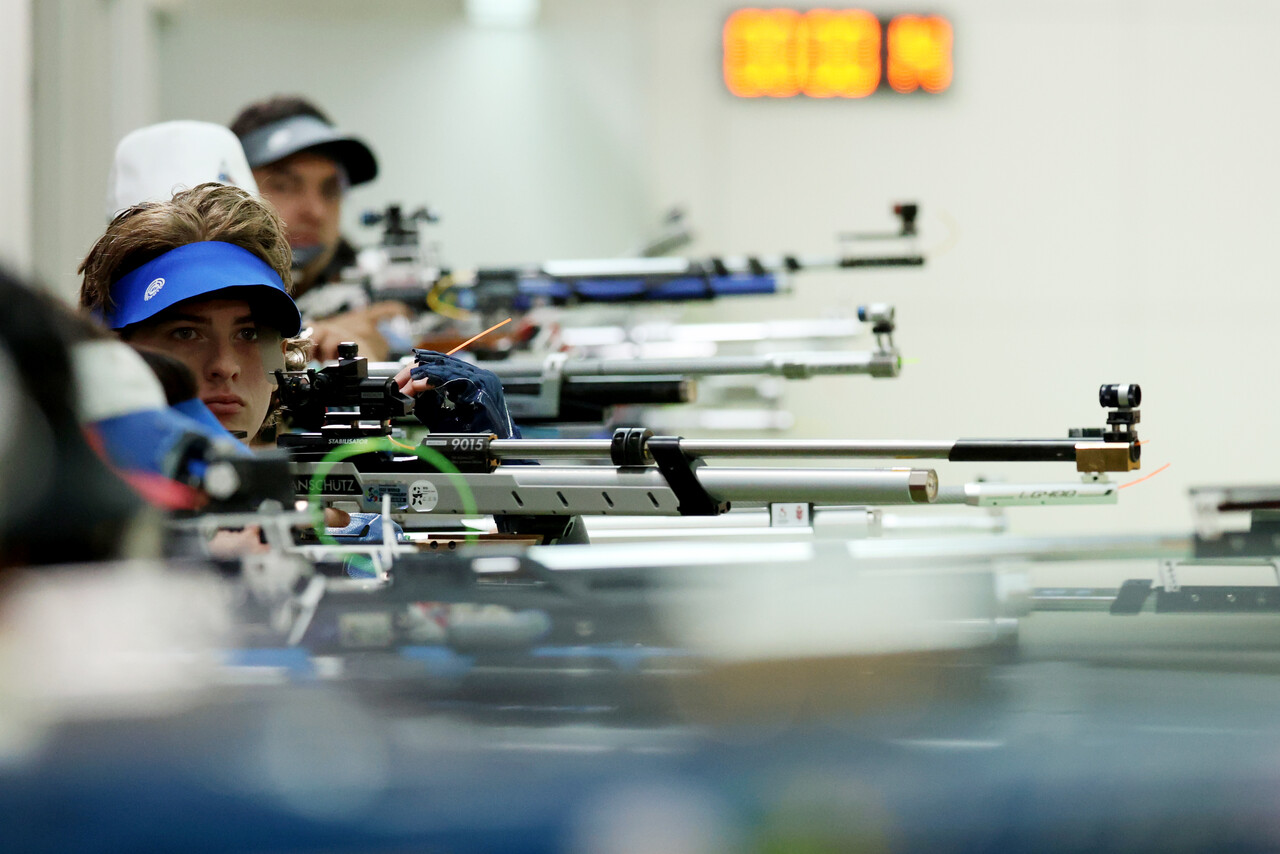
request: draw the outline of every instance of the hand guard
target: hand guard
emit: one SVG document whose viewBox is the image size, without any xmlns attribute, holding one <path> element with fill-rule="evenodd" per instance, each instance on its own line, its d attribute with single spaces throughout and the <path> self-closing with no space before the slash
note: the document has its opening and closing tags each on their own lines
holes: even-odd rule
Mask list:
<svg viewBox="0 0 1280 854">
<path fill-rule="evenodd" d="M 493 373 L 455 357 L 427 350 L 415 349 L 413 353 L 418 363 L 411 371 L 412 379 L 428 378 L 434 388 L 418 396 L 414 411 L 418 419 L 433 432 L 460 433 L 491 433 L 502 439 L 521 437 L 508 412 L 500 379 Z"/>
</svg>

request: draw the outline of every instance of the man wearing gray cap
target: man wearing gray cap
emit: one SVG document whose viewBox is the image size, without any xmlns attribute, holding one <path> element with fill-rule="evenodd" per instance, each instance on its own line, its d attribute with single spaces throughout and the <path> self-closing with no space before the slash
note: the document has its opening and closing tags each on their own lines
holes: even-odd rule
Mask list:
<svg viewBox="0 0 1280 854">
<path fill-rule="evenodd" d="M 298 97 L 280 96 L 246 106 L 230 126 L 240 140 L 262 196 L 272 203 L 285 222 L 294 257 L 294 294 L 298 297 L 316 285 L 336 279 L 341 269 L 355 264 L 355 252 L 340 234 L 341 205 L 346 189 L 375 179 L 378 169 L 376 158 L 365 142 L 336 128 L 326 115 L 308 101 Z M 334 358 L 339 340 L 356 340 L 363 354 L 376 359 L 386 357 L 387 345 L 376 327 L 379 321 L 407 311 L 397 303 L 378 303 L 364 310 L 349 312 L 311 325 L 318 358 Z"/>
</svg>

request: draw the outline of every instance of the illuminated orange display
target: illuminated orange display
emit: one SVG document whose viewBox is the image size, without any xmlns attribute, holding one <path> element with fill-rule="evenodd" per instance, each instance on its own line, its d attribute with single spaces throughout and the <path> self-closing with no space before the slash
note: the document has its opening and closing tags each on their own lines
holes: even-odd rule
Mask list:
<svg viewBox="0 0 1280 854">
<path fill-rule="evenodd" d="M 881 30 L 879 20 L 868 12 L 857 10 L 830 11 L 814 10 L 802 16 L 797 26 L 797 67 L 801 90 L 804 94 L 815 97 L 863 97 L 876 90 L 880 81 Z"/>
<path fill-rule="evenodd" d="M 899 15 L 885 25 L 869 11 L 818 9 L 809 10 L 745 8 L 734 12 L 726 21 L 723 32 L 723 72 L 726 85 L 732 94 L 745 98 L 794 96 L 860 98 L 877 91 L 885 78 L 894 91 L 905 93 L 921 90 L 932 94 L 947 90 L 952 78 L 952 30 L 948 21 L 938 16 Z"/>
<path fill-rule="evenodd" d="M 772 10 L 742 9 L 731 15 L 724 28 L 724 72 L 726 84 L 732 93 L 741 97 L 789 97 L 799 93 L 800 60 L 797 48 L 797 38 L 801 14 L 795 10 L 779 9 Z"/>
<path fill-rule="evenodd" d="M 887 76 L 890 84 L 895 91 L 907 93 L 922 87 L 926 92 L 935 93 L 946 91 L 952 79 L 952 30 L 948 21 L 938 16 L 901 15 L 893 19 L 888 26 Z"/>
</svg>

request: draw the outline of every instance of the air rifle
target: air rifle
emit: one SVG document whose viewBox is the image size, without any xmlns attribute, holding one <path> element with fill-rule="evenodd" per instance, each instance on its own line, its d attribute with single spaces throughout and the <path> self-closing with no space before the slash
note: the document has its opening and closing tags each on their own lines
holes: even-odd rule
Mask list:
<svg viewBox="0 0 1280 854">
<path fill-rule="evenodd" d="M 538 304 L 564 305 L 585 302 L 627 302 L 700 300 L 722 296 L 775 293 L 781 290 L 780 283 L 783 276 L 801 271 L 923 266 L 925 258 L 916 252 L 883 255 L 858 255 L 847 253 L 808 256 L 788 254 L 768 255 L 716 256 L 704 259 L 669 257 L 556 261 L 535 265 L 479 269 L 467 280 L 454 280 L 457 287 L 471 289 L 466 306 L 487 314 L 513 306 L 523 309 Z M 899 229 L 893 233 L 843 235 L 852 239 L 914 239 L 919 208 L 915 203 L 894 205 L 893 212 L 899 219 Z"/>
<path fill-rule="evenodd" d="M 874 378 L 898 377 L 902 359 L 892 340 L 896 327 L 893 308 L 883 305 L 860 309 L 860 315 L 873 325 L 877 349 L 862 352 L 824 351 L 761 355 L 642 359 L 578 359 L 563 353 L 551 353 L 539 360 L 525 358 L 485 362 L 485 366 L 501 378 L 511 416 L 521 423 L 535 423 L 604 420 L 604 408 L 617 405 L 653 405 L 690 402 L 694 396 L 693 380 L 704 376 L 753 375 L 800 379 L 830 375 L 868 375 Z M 404 366 L 396 361 L 369 365 L 369 376 L 392 377 Z"/>
<path fill-rule="evenodd" d="M 277 441 L 281 447 L 293 449 L 326 449 L 360 439 L 385 436 L 391 433 L 390 421 L 413 413 L 414 399 L 401 393 L 392 376 L 370 376 L 368 360 L 358 355 L 358 344 L 343 341 L 338 347 L 338 363 L 319 370 L 276 371 L 278 395 L 293 425 L 305 432 L 282 434 Z"/>
<path fill-rule="evenodd" d="M 786 254 L 717 256 L 698 258 L 655 257 L 549 261 L 533 264 L 480 268 L 467 272 L 449 270 L 422 254 L 418 232 L 419 222 L 437 222 L 435 213 L 423 208 L 407 215 L 398 204 L 381 211 L 365 213 L 365 224 L 384 226 L 380 248 L 385 257 L 377 270 L 364 271 L 363 293 L 322 301 L 327 312 L 360 307 L 352 302 L 397 300 L 421 311 L 448 301 L 452 307 L 489 316 L 525 311 L 539 305 L 567 305 L 581 303 L 669 302 L 710 299 L 723 296 L 772 294 L 783 290 L 784 277 L 801 271 L 923 266 L 925 258 L 916 252 L 873 255 L 840 252 L 833 255 Z M 844 239 L 914 240 L 919 205 L 908 203 L 892 207 L 900 227 L 894 232 L 871 235 L 841 235 Z"/>
<path fill-rule="evenodd" d="M 1106 429 L 1073 431 L 1069 439 L 980 439 L 937 442 L 901 440 L 702 440 L 656 435 L 636 427 L 617 430 L 611 439 L 498 439 L 490 435 L 431 434 L 416 447 L 391 440 L 391 420 L 410 413 L 414 401 L 400 393 L 392 377 L 374 377 L 353 344 L 342 344 L 339 363 L 326 369 L 277 373 L 281 398 L 306 432 L 282 435 L 279 442 L 292 456 L 296 493 L 329 502 L 344 502 L 375 513 L 388 495 L 395 514 L 528 516 L 621 515 L 720 515 L 733 503 L 896 504 L 932 503 L 938 496 L 937 475 L 931 469 L 757 468 L 706 467 L 704 457 L 939 459 L 988 462 L 1073 461 L 1081 472 L 1129 471 L 1138 467 L 1140 455 L 1136 429 L 1141 392 L 1137 385 L 1105 385 L 1099 390 L 1100 403 L 1109 410 Z M 585 459 L 604 464 L 591 466 L 500 465 L 504 461 Z M 367 450 L 340 461 L 332 459 L 335 449 L 363 440 L 376 440 Z M 441 473 L 441 458 L 458 473 Z"/>
<path fill-rule="evenodd" d="M 782 342 L 808 347 L 823 342 L 835 343 L 858 337 L 868 331 L 868 323 L 873 327 L 893 322 L 894 307 L 882 304 L 858 307 L 857 316 L 812 319 L 711 323 L 679 323 L 668 321 L 647 321 L 629 325 L 567 326 L 559 330 L 556 336 L 560 344 L 583 356 L 630 356 L 675 355 L 666 351 L 689 347 L 710 347 L 741 345 L 757 347 L 762 344 L 772 346 Z"/>
<path fill-rule="evenodd" d="M 1107 428 L 1066 439 L 981 439 L 938 442 L 894 440 L 701 440 L 662 436 L 637 428 L 618 429 L 611 439 L 499 439 L 484 435 L 429 435 L 416 447 L 376 446 L 340 461 L 325 460 L 322 448 L 295 454 L 294 471 L 298 495 L 376 512 L 386 495 L 397 518 L 419 521 L 431 514 L 557 517 L 582 515 L 717 516 L 736 505 L 757 505 L 792 502 L 816 505 L 883 505 L 933 503 L 938 496 L 937 474 L 931 469 L 763 468 L 706 466 L 705 458 L 724 457 L 782 459 L 823 457 L 846 459 L 885 458 L 996 462 L 1066 461 L 1088 474 L 1136 469 L 1140 460 L 1136 434 L 1138 386 L 1104 386 L 1100 393 L 1104 405 L 1110 403 Z M 567 460 L 593 460 L 597 466 L 503 465 L 504 460 Z M 458 472 L 440 473 L 441 456 Z M 1007 495 L 1005 503 L 1054 503 L 1040 499 L 1020 502 Z"/>
<path fill-rule="evenodd" d="M 503 360 L 482 363 L 501 379 L 511 415 L 520 423 L 578 420 L 572 416 L 575 410 L 627 404 L 687 403 L 693 399 L 693 381 L 701 377 L 727 375 L 773 376 L 796 380 L 829 375 L 866 375 L 876 378 L 897 377 L 900 371 L 901 358 L 895 349 L 857 352 L 815 352 L 750 356 L 716 356 L 699 358 L 635 359 L 574 359 L 563 353 L 551 354 L 540 360 Z M 399 363 L 374 363 L 369 370 L 373 376 L 391 377 L 404 366 Z"/>
</svg>

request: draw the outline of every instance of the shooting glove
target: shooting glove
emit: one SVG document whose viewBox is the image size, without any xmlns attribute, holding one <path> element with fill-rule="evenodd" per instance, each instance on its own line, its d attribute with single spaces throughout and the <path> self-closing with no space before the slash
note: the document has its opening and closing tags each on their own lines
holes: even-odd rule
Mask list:
<svg viewBox="0 0 1280 854">
<path fill-rule="evenodd" d="M 418 365 L 411 370 L 412 379 L 428 378 L 434 388 L 419 396 L 414 409 L 416 417 L 433 432 L 456 433 L 493 433 L 499 438 L 519 438 L 520 434 L 509 414 L 500 380 L 494 373 L 455 357 L 428 350 L 414 349 L 413 353 Z"/>
</svg>

